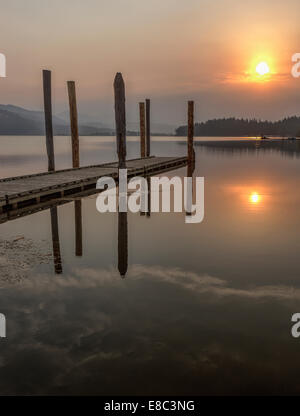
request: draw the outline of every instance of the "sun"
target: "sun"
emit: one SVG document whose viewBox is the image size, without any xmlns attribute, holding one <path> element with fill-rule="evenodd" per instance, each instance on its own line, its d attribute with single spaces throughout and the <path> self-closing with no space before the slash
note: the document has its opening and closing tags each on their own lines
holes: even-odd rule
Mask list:
<svg viewBox="0 0 300 416">
<path fill-rule="evenodd" d="M 256 72 L 261 76 L 263 76 L 269 73 L 270 71 L 270 69 L 267 63 L 265 62 L 260 62 L 256 67 Z"/>
<path fill-rule="evenodd" d="M 257 192 L 253 192 L 250 196 L 250 198 L 249 198 L 251 203 L 254 204 L 256 204 L 260 202 L 260 196 Z"/>
</svg>

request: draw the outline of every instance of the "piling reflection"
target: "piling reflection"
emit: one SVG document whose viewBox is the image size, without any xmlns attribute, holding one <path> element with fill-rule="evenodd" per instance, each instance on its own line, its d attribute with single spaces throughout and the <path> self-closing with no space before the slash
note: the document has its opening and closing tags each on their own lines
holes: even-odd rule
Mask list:
<svg viewBox="0 0 300 416">
<path fill-rule="evenodd" d="M 125 278 L 128 268 L 128 227 L 127 212 L 121 212 L 118 210 L 118 269 L 121 277 Z M 62 260 L 60 248 L 58 214 L 57 206 L 50 207 L 51 226 L 53 253 L 54 269 L 56 274 L 60 274 L 63 272 L 62 265 Z M 82 203 L 81 199 L 76 199 L 74 202 L 75 226 L 75 256 L 83 256 L 82 241 L 82 231 L 83 227 L 82 220 Z M 150 199 L 150 192 L 149 197 Z"/>
<path fill-rule="evenodd" d="M 62 265 L 60 249 L 59 233 L 58 222 L 58 216 L 57 207 L 50 207 L 51 225 L 52 239 L 53 249 L 54 269 L 56 274 L 61 274 L 62 272 Z"/>
<path fill-rule="evenodd" d="M 82 201 L 79 199 L 74 201 L 75 215 L 75 255 L 78 256 L 82 256 L 83 251 L 82 248 Z"/>
<path fill-rule="evenodd" d="M 127 212 L 118 212 L 118 268 L 121 278 L 125 278 L 128 268 L 128 231 Z"/>
<path fill-rule="evenodd" d="M 145 207 L 142 206 L 141 208 L 140 215 L 143 216 L 147 216 L 149 219 L 151 216 L 151 178 L 148 176 L 145 177 L 145 178 L 147 182 L 147 188 L 144 192 L 143 197 L 141 203 L 141 205 L 143 205 L 143 201 L 145 201 Z"/>
<path fill-rule="evenodd" d="M 194 195 L 194 189 L 193 176 L 195 169 L 195 153 L 193 153 L 193 158 L 188 160 L 187 171 L 187 178 L 191 178 L 191 180 L 188 180 L 187 185 L 187 195 L 188 195 L 186 203 L 187 203 L 186 208 L 186 213 L 187 217 L 192 215 L 191 208 Z"/>
</svg>

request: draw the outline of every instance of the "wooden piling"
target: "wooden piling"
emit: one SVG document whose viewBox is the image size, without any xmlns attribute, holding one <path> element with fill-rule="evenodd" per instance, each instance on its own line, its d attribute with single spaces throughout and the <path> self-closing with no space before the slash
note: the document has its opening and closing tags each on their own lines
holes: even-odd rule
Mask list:
<svg viewBox="0 0 300 416">
<path fill-rule="evenodd" d="M 83 252 L 82 247 L 82 201 L 80 200 L 76 200 L 74 201 L 75 211 L 75 255 L 81 257 Z"/>
<path fill-rule="evenodd" d="M 194 159 L 194 150 L 193 146 L 194 132 L 194 101 L 188 101 L 188 163 L 192 163 Z"/>
<path fill-rule="evenodd" d="M 46 140 L 46 144 L 48 160 L 48 171 L 55 171 L 54 149 L 53 136 L 52 113 L 51 85 L 51 71 L 47 70 L 43 70 L 43 82 L 44 104 L 45 122 Z"/>
<path fill-rule="evenodd" d="M 119 162 L 119 168 L 126 168 L 126 124 L 125 101 L 125 87 L 122 75 L 121 73 L 117 73 L 115 77 L 114 84 L 115 106 L 115 113 L 116 131 L 117 147 Z"/>
<path fill-rule="evenodd" d="M 68 94 L 69 100 L 70 119 L 71 129 L 72 154 L 72 162 L 73 168 L 79 168 L 79 143 L 78 122 L 78 118 L 76 98 L 75 81 L 67 81 Z"/>
<path fill-rule="evenodd" d="M 146 99 L 146 156 L 149 157 L 150 155 L 150 136 L 151 132 L 150 121 L 150 99 Z"/>
<path fill-rule="evenodd" d="M 140 154 L 142 158 L 146 156 L 145 141 L 145 104 L 142 102 L 139 103 L 140 122 Z"/>
<path fill-rule="evenodd" d="M 194 134 L 194 101 L 188 101 L 188 158 L 187 173 L 187 177 L 192 178 L 193 176 L 194 171 L 195 167 L 195 156 L 193 144 Z M 193 194 L 193 182 L 187 186 L 192 186 L 189 190 L 192 196 Z M 187 207 L 186 214 L 187 215 L 191 215 L 190 207 Z"/>
</svg>

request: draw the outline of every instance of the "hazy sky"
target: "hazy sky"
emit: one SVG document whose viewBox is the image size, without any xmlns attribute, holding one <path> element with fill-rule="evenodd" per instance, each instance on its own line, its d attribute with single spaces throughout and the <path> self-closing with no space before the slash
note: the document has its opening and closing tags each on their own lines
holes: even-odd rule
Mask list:
<svg viewBox="0 0 300 416">
<path fill-rule="evenodd" d="M 47 68 L 53 71 L 54 113 L 67 109 L 66 81 L 71 79 L 77 81 L 77 91 L 80 111 L 100 121 L 107 122 L 113 120 L 112 84 L 115 73 L 121 71 L 126 82 L 128 120 L 137 121 L 137 102 L 146 97 L 152 98 L 152 112 L 154 121 L 175 124 L 183 123 L 186 118 L 186 101 L 193 98 L 196 102 L 196 117 L 198 121 L 227 115 L 277 119 L 287 115 L 300 114 L 300 78 L 295 79 L 290 76 L 292 54 L 300 51 L 300 4 L 299 0 L 124 0 L 0 0 L 0 51 L 7 57 L 7 78 L 0 79 L 1 95 L 0 102 L 14 104 L 36 109 L 42 109 L 42 93 L 41 70 Z M 268 61 L 272 73 L 268 82 L 258 82 L 249 75 L 252 66 L 260 60 Z"/>
</svg>

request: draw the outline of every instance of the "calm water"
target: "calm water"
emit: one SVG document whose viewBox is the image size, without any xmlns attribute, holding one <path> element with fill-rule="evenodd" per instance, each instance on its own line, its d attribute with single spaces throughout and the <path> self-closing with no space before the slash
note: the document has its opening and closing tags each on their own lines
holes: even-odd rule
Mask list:
<svg viewBox="0 0 300 416">
<path fill-rule="evenodd" d="M 300 242 L 299 237 L 300 215 L 300 160 L 292 153 L 271 149 L 267 151 L 232 151 L 196 146 L 196 176 L 205 176 L 205 220 L 200 224 L 184 224 L 184 214 L 128 214 L 128 269 L 125 280 L 121 278 L 118 268 L 118 214 L 99 214 L 96 210 L 95 195 L 82 199 L 82 256 L 75 256 L 75 203 L 71 200 L 57 209 L 61 265 L 52 261 L 51 214 L 49 210 L 1 224 L 0 288 L 0 311 L 7 316 L 7 339 L 0 339 L 0 394 L 184 394 L 299 394 L 300 340 L 291 337 L 291 314 L 300 311 Z M 44 139 L 37 137 L 1 137 L 0 142 L 0 176 L 5 177 L 46 170 Z M 81 163 L 87 165 L 115 159 L 115 147 L 109 138 L 82 138 L 81 143 Z M 185 155 L 186 147 L 170 138 L 153 140 L 152 153 L 158 155 Z M 57 138 L 55 145 L 57 168 L 69 167 L 71 163 L 69 138 Z M 126 267 L 126 234 L 121 239 L 119 267 Z M 138 157 L 139 147 L 134 138 L 128 142 L 128 158 Z M 184 176 L 187 172 L 185 167 L 171 173 Z"/>
</svg>

